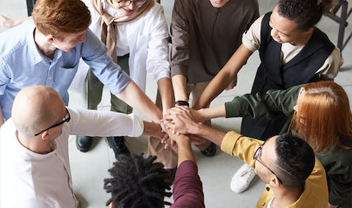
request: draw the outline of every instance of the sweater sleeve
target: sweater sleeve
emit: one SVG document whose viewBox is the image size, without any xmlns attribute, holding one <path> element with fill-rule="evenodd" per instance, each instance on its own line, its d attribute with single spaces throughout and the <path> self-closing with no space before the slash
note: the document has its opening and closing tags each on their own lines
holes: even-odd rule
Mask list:
<svg viewBox="0 0 352 208">
<path fill-rule="evenodd" d="M 270 118 L 274 118 L 279 115 L 284 114 L 287 116 L 291 116 L 293 113 L 293 108 L 296 102 L 298 95 L 301 86 L 297 86 L 284 90 L 270 90 L 264 95 L 257 93 L 256 95 L 246 94 L 242 96 L 235 97 L 231 102 L 226 102 L 225 105 L 226 117 L 240 117 L 249 116 L 252 118 L 259 118 L 263 117 Z"/>
<path fill-rule="evenodd" d="M 170 28 L 171 28 L 171 40 L 170 49 L 171 71 L 171 76 L 181 74 L 187 77 L 187 73 L 189 65 L 189 57 L 190 51 L 189 47 L 190 35 L 190 27 L 188 21 L 186 20 L 186 16 L 187 12 L 182 4 L 183 1 L 175 1 L 175 2 L 172 14 L 172 20 Z"/>
<path fill-rule="evenodd" d="M 204 196 L 203 192 L 202 183 L 198 174 L 198 168 L 195 162 L 187 160 L 181 163 L 178 168 L 176 175 L 175 182 L 173 188 L 173 194 L 174 202 L 171 208 L 205 208 L 204 201 Z"/>
</svg>

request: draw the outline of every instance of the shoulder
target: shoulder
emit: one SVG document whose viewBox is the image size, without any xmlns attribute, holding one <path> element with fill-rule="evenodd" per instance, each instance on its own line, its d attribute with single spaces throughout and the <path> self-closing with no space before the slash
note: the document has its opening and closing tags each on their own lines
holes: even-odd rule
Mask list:
<svg viewBox="0 0 352 208">
<path fill-rule="evenodd" d="M 17 51 L 22 51 L 22 48 L 27 46 L 30 39 L 31 38 L 34 42 L 32 33 L 35 27 L 35 26 L 32 20 L 29 20 L 16 27 L 10 29 L 6 31 L 0 35 L 0 55 L 2 59 L 5 59 L 5 57 L 9 56 Z"/>
</svg>

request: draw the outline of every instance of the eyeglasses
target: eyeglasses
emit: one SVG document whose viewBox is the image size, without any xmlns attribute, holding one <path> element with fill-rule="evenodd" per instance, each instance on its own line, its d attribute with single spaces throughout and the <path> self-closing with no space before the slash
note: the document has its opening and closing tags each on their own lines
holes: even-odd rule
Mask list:
<svg viewBox="0 0 352 208">
<path fill-rule="evenodd" d="M 138 7 L 142 6 L 145 2 L 147 0 L 122 0 L 118 2 L 117 2 L 120 7 L 125 7 L 129 6 L 133 1 L 135 3 L 137 7 Z"/>
<path fill-rule="evenodd" d="M 265 167 L 273 174 L 277 177 L 280 183 L 283 184 L 281 179 L 266 165 L 260 160 L 258 159 L 261 158 L 262 153 L 262 149 L 264 144 L 263 145 L 257 148 L 253 156 L 253 159 L 257 161 L 263 165 Z"/>
<path fill-rule="evenodd" d="M 61 125 L 66 122 L 69 122 L 71 118 L 70 115 L 69 111 L 68 111 L 66 107 L 66 110 L 67 114 L 65 116 L 62 120 L 63 121 L 57 122 L 59 123 L 54 124 L 51 126 L 43 130 L 38 133 L 37 133 L 33 136 L 37 136 L 48 130 L 52 128 L 54 128 Z"/>
</svg>

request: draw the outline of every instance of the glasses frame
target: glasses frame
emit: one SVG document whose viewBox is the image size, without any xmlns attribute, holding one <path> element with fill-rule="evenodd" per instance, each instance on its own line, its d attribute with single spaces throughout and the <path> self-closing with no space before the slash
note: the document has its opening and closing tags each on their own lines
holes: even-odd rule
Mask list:
<svg viewBox="0 0 352 208">
<path fill-rule="evenodd" d="M 276 175 L 274 171 L 273 171 L 259 159 L 262 154 L 262 149 L 264 144 L 260 146 L 259 146 L 254 153 L 253 158 L 253 159 L 257 161 L 269 170 L 272 174 L 276 176 L 280 183 L 283 184 L 282 180 Z"/>
<path fill-rule="evenodd" d="M 129 7 L 127 6 L 131 5 L 132 2 L 135 2 L 136 6 L 139 7 L 143 5 L 146 1 L 147 0 L 140 0 L 142 1 L 138 0 L 121 0 L 117 2 L 118 4 L 121 8 L 125 7 Z M 121 2 L 125 2 L 125 4 L 123 5 L 121 5 Z M 141 2 L 142 3 L 137 3 L 137 2 Z"/>
<path fill-rule="evenodd" d="M 70 114 L 67 108 L 65 108 L 67 113 L 63 119 L 63 120 L 59 122 L 54 124 L 47 128 L 43 130 L 38 133 L 37 133 L 33 136 L 37 136 L 48 130 L 52 128 L 54 128 L 61 125 L 66 122 L 69 122 L 71 118 Z"/>
</svg>

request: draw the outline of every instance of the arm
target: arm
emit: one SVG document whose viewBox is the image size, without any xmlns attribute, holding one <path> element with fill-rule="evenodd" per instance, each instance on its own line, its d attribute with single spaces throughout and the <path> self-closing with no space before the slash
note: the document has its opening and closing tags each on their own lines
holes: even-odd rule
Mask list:
<svg viewBox="0 0 352 208">
<path fill-rule="evenodd" d="M 259 118 L 264 117 L 269 118 L 274 118 L 279 115 L 283 114 L 290 117 L 293 113 L 293 108 L 296 103 L 297 97 L 300 89 L 303 85 L 292 87 L 286 90 L 270 90 L 264 95 L 257 93 L 256 95 L 246 94 L 242 96 L 235 97 L 231 102 L 226 102 L 225 105 L 226 117 L 240 117 L 249 116 L 252 118 Z"/>
<path fill-rule="evenodd" d="M 203 192 L 202 183 L 198 174 L 198 169 L 193 152 L 191 146 L 191 142 L 189 137 L 185 135 L 175 135 L 170 132 L 170 138 L 177 142 L 178 148 L 178 168 L 176 174 L 175 182 L 173 188 L 173 194 L 174 202 L 172 207 L 183 207 L 204 208 L 204 196 Z"/>
<path fill-rule="evenodd" d="M 115 96 L 124 101 L 131 106 L 137 109 L 148 116 L 150 118 L 154 121 L 154 122 L 159 123 L 162 118 L 162 114 L 159 108 L 149 99 L 133 81 L 132 81 L 127 85 L 128 86 Z"/>
<path fill-rule="evenodd" d="M 153 15 L 149 15 L 150 19 L 148 19 L 148 22 L 152 23 L 150 27 L 150 32 L 147 50 L 148 50 L 147 58 L 147 62 L 146 64 L 148 73 L 152 75 L 155 81 L 157 80 L 158 89 L 161 99 L 163 112 L 172 107 L 172 88 L 170 78 L 170 73 L 169 50 L 169 35 L 167 26 L 167 22 L 164 14 L 163 7 L 157 4 L 153 8 Z"/>
<path fill-rule="evenodd" d="M 207 105 L 225 89 L 230 83 L 232 81 L 236 78 L 237 74 L 239 71 L 247 61 L 250 56 L 251 56 L 253 52 L 248 49 L 242 44 L 236 51 L 232 56 L 228 62 L 226 64 L 220 71 L 212 80 L 207 87 L 206 87 L 197 103 L 195 105 L 196 108 L 202 108 Z"/>
<path fill-rule="evenodd" d="M 175 1 L 172 14 L 172 20 L 170 28 L 171 36 L 170 52 L 171 70 L 172 81 L 175 97 L 175 101 L 181 100 L 188 101 L 188 97 L 186 91 L 187 76 L 189 68 L 189 64 L 190 46 L 189 42 L 190 40 L 190 27 L 186 16 L 190 11 L 187 10 L 187 8 L 184 8 L 183 1 Z"/>
<path fill-rule="evenodd" d="M 334 80 L 334 79 L 339 71 L 344 61 L 341 53 L 339 48 L 335 47 L 335 48 L 330 55 L 325 61 L 323 65 L 320 67 L 316 73 L 321 74 L 323 80 Z"/>
<path fill-rule="evenodd" d="M 13 20 L 5 16 L 1 15 L 0 16 L 0 27 L 5 27 L 10 28 L 18 25 L 32 18 L 31 16 L 22 18 L 15 20 Z"/>
<path fill-rule="evenodd" d="M 172 77 L 172 83 L 174 91 L 175 97 L 175 101 L 181 100 L 186 101 L 188 101 L 188 97 L 186 91 L 187 91 L 186 88 L 187 79 L 185 75 L 179 74 Z"/>
<path fill-rule="evenodd" d="M 162 106 L 163 112 L 165 112 L 172 107 L 172 99 L 171 97 L 172 93 L 172 89 L 171 82 L 169 78 L 162 78 L 158 80 L 158 88 L 161 98 L 162 102 Z"/>
</svg>

